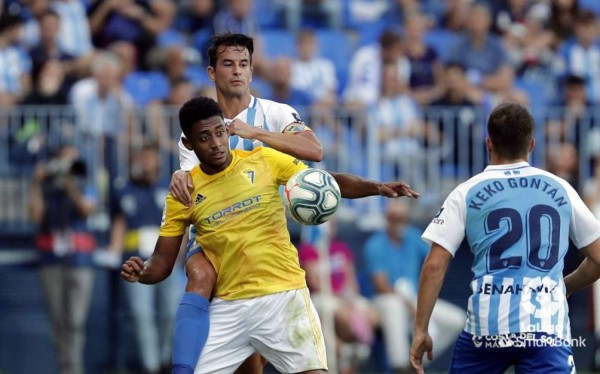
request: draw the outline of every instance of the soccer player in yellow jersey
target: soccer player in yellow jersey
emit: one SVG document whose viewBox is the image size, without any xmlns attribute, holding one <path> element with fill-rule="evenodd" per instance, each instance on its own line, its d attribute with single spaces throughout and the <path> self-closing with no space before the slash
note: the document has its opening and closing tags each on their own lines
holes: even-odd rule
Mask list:
<svg viewBox="0 0 600 374">
<path fill-rule="evenodd" d="M 281 373 L 323 373 L 327 371 L 325 349 L 319 319 L 311 302 L 306 285 L 304 272 L 299 265 L 297 252 L 290 241 L 284 209 L 278 190 L 292 176 L 308 166 L 293 157 L 269 148 L 259 147 L 251 151 L 229 150 L 228 131 L 218 104 L 212 99 L 201 97 L 188 101 L 180 111 L 180 125 L 185 136 L 184 145 L 195 152 L 201 162 L 191 172 L 194 188 L 192 192 L 193 204 L 189 207 L 168 195 L 161 230 L 153 255 L 145 262 L 137 256 L 131 258 L 122 265 L 122 276 L 126 281 L 153 284 L 163 280 L 170 275 L 184 234 L 190 223 L 197 229 L 197 243 L 218 274 L 211 309 L 211 325 L 208 339 L 196 368 L 195 373 L 232 373 L 248 357 L 258 350 Z M 357 198 L 375 195 L 391 197 L 405 196 L 418 197 L 417 193 L 404 183 L 377 183 L 348 174 L 332 174 L 339 185 L 343 198 Z M 197 254 L 191 250 L 187 258 Z"/>
</svg>

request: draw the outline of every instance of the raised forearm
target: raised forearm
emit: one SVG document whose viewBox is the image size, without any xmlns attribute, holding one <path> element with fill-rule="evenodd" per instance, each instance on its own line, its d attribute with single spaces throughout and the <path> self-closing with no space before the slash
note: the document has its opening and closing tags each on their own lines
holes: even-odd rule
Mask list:
<svg viewBox="0 0 600 374">
<path fill-rule="evenodd" d="M 313 133 L 308 131 L 294 134 L 289 134 L 272 132 L 257 128 L 254 138 L 266 144 L 270 147 L 277 150 L 302 160 L 320 162 L 323 158 L 323 150 L 320 143 Z"/>
<path fill-rule="evenodd" d="M 339 185 L 342 197 L 345 198 L 352 199 L 365 197 L 379 195 L 379 189 L 381 184 L 376 182 L 365 179 L 351 174 L 343 173 L 331 173 L 331 174 Z"/>
<path fill-rule="evenodd" d="M 145 262 L 145 267 L 144 271 L 140 275 L 139 282 L 146 284 L 155 284 L 160 282 L 167 278 L 171 274 L 172 270 L 172 266 L 170 267 L 161 259 L 153 256 Z"/>
<path fill-rule="evenodd" d="M 42 220 L 42 217 L 44 213 L 45 207 L 44 201 L 42 195 L 41 187 L 38 183 L 34 182 L 31 187 L 29 206 L 29 212 L 30 218 L 33 222 L 38 223 Z"/>
</svg>

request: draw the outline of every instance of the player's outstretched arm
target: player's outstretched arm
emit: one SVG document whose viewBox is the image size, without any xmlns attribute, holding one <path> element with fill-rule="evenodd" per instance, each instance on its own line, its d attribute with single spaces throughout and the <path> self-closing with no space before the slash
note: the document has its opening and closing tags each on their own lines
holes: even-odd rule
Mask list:
<svg viewBox="0 0 600 374">
<path fill-rule="evenodd" d="M 365 179 L 352 174 L 342 173 L 330 173 L 339 185 L 342 197 L 350 199 L 360 198 L 379 195 L 392 198 L 403 196 L 417 198 L 421 195 L 410 188 L 410 186 L 404 182 L 394 182 L 380 183 Z"/>
<path fill-rule="evenodd" d="M 564 280 L 566 288 L 566 296 L 569 297 L 572 293 L 582 289 L 590 285 L 600 278 L 600 239 L 598 239 L 593 242 L 581 250 L 585 253 L 586 257 L 577 269 L 565 277 Z"/>
<path fill-rule="evenodd" d="M 181 244 L 182 236 L 172 237 L 166 237 L 160 236 L 156 244 L 155 249 L 151 257 L 145 263 L 140 257 L 134 256 L 129 258 L 121 267 L 121 275 L 124 280 L 134 283 L 139 282 L 146 284 L 154 284 L 160 282 L 168 277 L 171 273 L 175 263 L 179 250 Z"/>
<path fill-rule="evenodd" d="M 238 119 L 234 119 L 228 126 L 231 135 L 237 135 L 243 138 L 259 140 L 270 147 L 284 153 L 305 161 L 311 161 L 320 162 L 323 158 L 323 152 L 322 145 L 312 131 L 300 131 L 293 133 L 281 133 L 268 131 L 255 126 L 251 126 L 244 122 Z"/>
<path fill-rule="evenodd" d="M 428 332 L 428 328 L 432 312 L 440 292 L 447 269 L 452 257 L 451 254 L 437 243 L 433 243 L 430 251 L 425 261 L 421 270 L 417 303 L 417 309 L 414 324 L 414 336 L 410 351 L 410 363 L 417 373 L 424 373 L 423 368 L 423 356 L 426 352 L 430 362 L 433 358 L 433 345 L 431 337 Z"/>
</svg>

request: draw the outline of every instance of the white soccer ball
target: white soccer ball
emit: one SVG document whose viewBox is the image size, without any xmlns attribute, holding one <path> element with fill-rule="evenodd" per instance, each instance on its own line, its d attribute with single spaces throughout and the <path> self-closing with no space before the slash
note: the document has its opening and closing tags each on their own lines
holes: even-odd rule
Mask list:
<svg viewBox="0 0 600 374">
<path fill-rule="evenodd" d="M 341 193 L 338 185 L 334 178 L 326 171 L 312 168 L 308 168 L 299 172 L 289 179 L 284 190 L 284 199 L 289 212 L 294 219 L 300 223 L 306 225 L 319 225 L 329 220 L 339 207 L 341 198 Z"/>
</svg>

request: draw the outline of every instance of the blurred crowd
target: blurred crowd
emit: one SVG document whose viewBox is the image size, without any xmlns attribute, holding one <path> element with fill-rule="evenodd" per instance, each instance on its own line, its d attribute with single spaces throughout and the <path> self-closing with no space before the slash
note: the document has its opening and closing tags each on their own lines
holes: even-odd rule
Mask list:
<svg viewBox="0 0 600 374">
<path fill-rule="evenodd" d="M 0 151 L 0 176 L 34 173 L 34 195 L 29 199 L 31 214 L 49 230 L 70 225 L 81 240 L 76 249 L 87 267 L 92 261 L 91 252 L 99 246 L 83 222 L 90 216 L 87 205 L 98 205 L 107 222 L 94 224 L 94 231 L 111 232 L 102 245 L 127 252 L 132 245 L 126 231 L 155 232 L 150 222 L 139 223 L 162 209 L 147 202 L 162 202 L 171 172 L 178 168 L 176 158 L 179 129 L 175 119 L 178 107 L 194 95 L 217 95 L 206 73 L 208 41 L 212 34 L 230 31 L 254 36 L 256 44 L 251 90 L 256 96 L 292 105 L 320 137 L 331 170 L 348 171 L 379 179 L 401 178 L 418 187 L 426 166 L 435 163 L 434 175 L 447 173 L 459 181 L 480 170 L 487 160 L 482 140 L 486 112 L 505 99 L 529 105 L 536 120 L 538 144 L 556 144 L 542 149 L 539 162 L 583 192 L 594 213 L 600 217 L 600 112 L 600 2 L 596 0 L 51 0 L 0 0 L 0 145 L 11 147 L 6 160 Z M 406 330 L 414 313 L 414 297 L 424 250 L 416 228 L 409 226 L 409 207 L 390 205 L 384 213 L 385 222 L 363 248 L 373 303 L 361 296 L 352 251 L 332 234 L 329 263 L 321 265 L 318 251 L 306 244 L 298 248 L 317 307 L 333 313 L 340 361 L 350 374 L 365 357 L 379 329 L 390 352 L 394 349 L 407 353 L 410 332 Z M 71 321 L 61 321 L 59 290 L 46 289 L 56 336 L 64 336 L 63 325 L 71 324 L 73 347 L 62 347 L 60 359 L 65 372 L 81 372 L 82 325 L 92 291 L 89 273 L 74 272 L 65 280 L 50 266 L 43 271 L 47 285 L 55 281 L 84 283 L 71 306 L 83 312 Z M 168 331 L 173 310 L 166 307 L 164 321 L 153 330 L 138 329 L 143 369 L 156 374 L 169 358 Z M 462 310 L 446 304 L 437 327 L 450 338 L 460 329 Z M 318 299 L 322 285 L 318 273 L 323 266 L 331 266 L 333 298 Z M 171 292 L 140 295 L 139 290 L 127 290 L 133 306 L 155 302 Z M 148 326 L 152 317 L 139 308 L 132 313 L 138 326 Z M 389 366 L 400 371 L 407 367 L 406 355 L 394 354 Z M 409 253 L 414 263 L 388 260 L 395 250 Z M 353 160 L 349 171 L 340 164 L 341 146 Z M 78 157 L 85 158 L 87 171 L 95 181 L 83 180 Z M 46 142 L 54 153 L 51 157 L 38 155 Z M 47 256 L 64 256 L 48 243 Z M 51 162 L 32 171 L 36 162 L 49 158 Z M 41 111 L 42 105 L 53 105 L 62 111 Z M 372 151 L 377 153 L 375 167 L 367 161 Z M 403 315 L 403 324 L 385 317 Z M 133 146 L 136 152 L 120 152 Z M 163 152 L 171 153 L 164 164 Z"/>
</svg>

